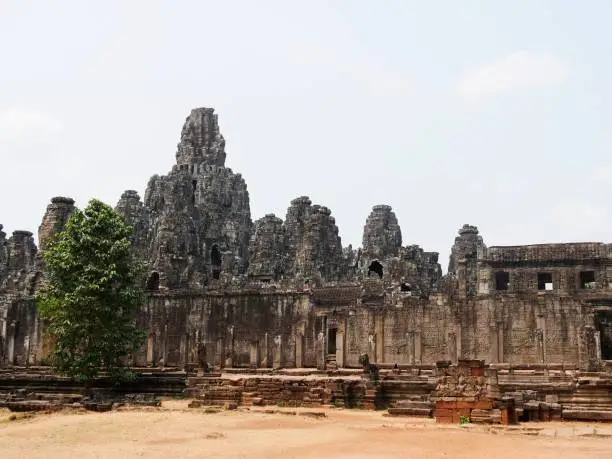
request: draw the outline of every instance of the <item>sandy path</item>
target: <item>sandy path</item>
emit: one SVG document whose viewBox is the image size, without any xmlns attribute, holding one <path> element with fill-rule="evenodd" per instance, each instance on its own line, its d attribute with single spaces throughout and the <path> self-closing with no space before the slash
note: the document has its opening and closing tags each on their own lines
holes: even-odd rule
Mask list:
<svg viewBox="0 0 612 459">
<path fill-rule="evenodd" d="M 344 410 L 329 410 L 327 418 L 321 419 L 256 412 L 226 411 L 214 414 L 185 410 L 183 401 L 164 404 L 168 409 L 161 411 L 130 411 L 102 413 L 44 415 L 18 421 L 0 422 L 0 458 L 119 458 L 145 456 L 149 458 L 271 458 L 381 459 L 392 458 L 485 458 L 489 459 L 566 458 L 612 458 L 612 438 L 559 437 L 555 438 L 512 434 L 496 434 L 478 429 L 436 426 L 427 420 L 382 417 L 382 413 Z"/>
</svg>

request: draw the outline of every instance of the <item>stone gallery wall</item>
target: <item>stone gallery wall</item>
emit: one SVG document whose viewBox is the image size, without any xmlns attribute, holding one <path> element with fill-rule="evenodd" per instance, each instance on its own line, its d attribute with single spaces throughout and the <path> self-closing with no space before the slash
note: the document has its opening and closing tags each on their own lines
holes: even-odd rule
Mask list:
<svg viewBox="0 0 612 459">
<path fill-rule="evenodd" d="M 124 191 L 115 207 L 135 229 L 132 240 L 137 258 L 148 267 L 142 282 L 148 297 L 137 320 L 147 332 L 147 341 L 132 363 L 139 365 L 175 366 L 211 364 L 220 367 L 359 367 L 360 354 L 368 354 L 370 361 L 382 365 L 430 365 L 441 360 L 479 359 L 491 363 L 528 364 L 554 363 L 583 368 L 597 368 L 604 359 L 612 359 L 612 245 L 600 243 L 548 244 L 507 247 L 487 247 L 476 226 L 463 225 L 452 247 L 447 274 L 443 275 L 437 252 L 429 252 L 415 244 L 403 242 L 400 224 L 390 205 L 375 205 L 365 221 L 361 248 L 343 247 L 332 211 L 302 195 L 290 201 L 284 219 L 270 213 L 253 222 L 250 213 L 250 199 L 245 179 L 225 166 L 226 153 L 216 114 L 212 108 L 197 108 L 185 119 L 176 153 L 176 163 L 166 175 L 154 175 L 148 182 L 143 200 L 135 190 Z M 42 255 L 76 209 L 72 198 L 53 197 L 38 229 L 39 249 L 30 231 L 15 231 L 8 239 L 0 224 L 0 366 L 42 363 L 52 346 L 37 316 L 33 296 L 46 277 Z"/>
</svg>

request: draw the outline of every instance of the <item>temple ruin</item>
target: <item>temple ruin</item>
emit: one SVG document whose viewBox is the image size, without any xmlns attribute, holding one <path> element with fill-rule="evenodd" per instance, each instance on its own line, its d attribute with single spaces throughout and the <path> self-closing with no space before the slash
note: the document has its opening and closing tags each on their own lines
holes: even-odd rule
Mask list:
<svg viewBox="0 0 612 459">
<path fill-rule="evenodd" d="M 213 108 L 192 109 L 183 126 L 173 169 L 167 174 L 150 178 L 143 200 L 136 191 L 126 190 L 115 207 L 134 228 L 133 244 L 139 258 L 148 266 L 143 284 L 148 294 L 138 319 L 149 338 L 131 363 L 143 367 L 196 367 L 205 361 L 217 369 L 270 369 L 309 368 L 321 370 L 361 368 L 360 356 L 366 354 L 380 369 L 433 368 L 437 362 L 483 361 L 504 371 L 524 368 L 580 372 L 604 372 L 612 359 L 612 244 L 596 242 L 543 244 L 520 246 L 487 246 L 476 226 L 462 225 L 452 248 L 447 274 L 443 275 L 437 254 L 403 241 L 399 222 L 390 205 L 375 205 L 365 220 L 362 248 L 343 247 L 332 211 L 302 195 L 291 201 L 284 218 L 271 214 L 252 222 L 245 178 L 225 166 L 225 143 Z M 55 196 L 47 208 L 38 231 L 39 248 L 30 231 L 15 231 L 8 239 L 0 224 L 0 367 L 44 364 L 49 348 L 32 296 L 46 275 L 40 254 L 65 224 L 74 208 L 73 199 Z"/>
</svg>

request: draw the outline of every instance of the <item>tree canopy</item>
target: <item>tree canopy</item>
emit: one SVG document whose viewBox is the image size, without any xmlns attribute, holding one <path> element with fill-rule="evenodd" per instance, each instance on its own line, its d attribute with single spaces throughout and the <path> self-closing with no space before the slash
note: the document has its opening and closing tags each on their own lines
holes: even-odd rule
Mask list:
<svg viewBox="0 0 612 459">
<path fill-rule="evenodd" d="M 90 381 L 102 371 L 106 371 L 115 379 L 122 379 L 130 375 L 125 366 L 126 358 L 137 351 L 144 341 L 144 333 L 135 326 L 135 313 L 142 303 L 143 297 L 140 281 L 141 266 L 134 260 L 130 238 L 132 230 L 123 217 L 109 206 L 98 200 L 91 200 L 83 211 L 76 210 L 67 223 L 66 227 L 55 239 L 43 255 L 48 275 L 48 281 L 38 294 L 37 299 L 40 315 L 44 321 L 45 331 L 56 341 L 51 359 L 55 368 L 60 372 L 83 381 Z"/>
</svg>

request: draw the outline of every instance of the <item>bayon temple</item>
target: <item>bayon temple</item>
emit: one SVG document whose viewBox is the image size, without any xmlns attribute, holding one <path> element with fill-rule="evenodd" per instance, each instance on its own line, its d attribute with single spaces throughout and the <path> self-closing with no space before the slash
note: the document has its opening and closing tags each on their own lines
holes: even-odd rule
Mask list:
<svg viewBox="0 0 612 459">
<path fill-rule="evenodd" d="M 142 280 L 147 296 L 137 319 L 149 338 L 131 363 L 140 367 L 190 367 L 204 362 L 216 368 L 300 368 L 327 369 L 360 368 L 363 354 L 380 367 L 426 366 L 438 363 L 477 360 L 501 366 L 549 365 L 584 371 L 600 371 L 612 357 L 612 244 L 598 242 L 541 244 L 521 246 L 487 246 L 476 226 L 462 225 L 452 247 L 447 274 L 443 275 L 437 254 L 405 241 L 397 218 L 389 205 L 375 205 L 364 222 L 362 248 L 343 247 L 332 210 L 303 196 L 291 201 L 284 218 L 271 214 L 252 222 L 246 180 L 225 165 L 226 153 L 216 114 L 211 108 L 192 109 L 183 126 L 172 171 L 150 178 L 143 198 L 130 189 L 121 195 L 115 207 L 134 228 L 133 244 L 139 258 L 147 265 L 146 277 Z M 38 248 L 31 231 L 15 231 L 9 237 L 0 229 L 0 367 L 45 364 L 50 348 L 33 296 L 46 277 L 41 254 L 66 223 L 76 204 L 68 197 L 52 197 L 38 229 Z"/>
</svg>

